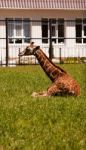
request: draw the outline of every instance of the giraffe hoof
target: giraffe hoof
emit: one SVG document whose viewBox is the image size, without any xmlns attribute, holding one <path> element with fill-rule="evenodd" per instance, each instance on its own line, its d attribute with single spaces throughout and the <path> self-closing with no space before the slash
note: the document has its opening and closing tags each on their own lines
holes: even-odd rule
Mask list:
<svg viewBox="0 0 86 150">
<path fill-rule="evenodd" d="M 32 95 L 32 97 L 37 97 L 37 93 L 35 92 L 33 92 Z"/>
<path fill-rule="evenodd" d="M 32 97 L 44 97 L 48 96 L 47 92 L 45 91 L 41 92 L 38 92 L 40 93 L 34 92 L 32 93 Z"/>
</svg>

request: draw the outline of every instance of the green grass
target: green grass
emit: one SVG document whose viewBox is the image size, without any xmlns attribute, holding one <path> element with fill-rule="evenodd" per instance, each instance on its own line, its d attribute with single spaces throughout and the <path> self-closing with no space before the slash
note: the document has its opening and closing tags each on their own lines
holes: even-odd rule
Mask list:
<svg viewBox="0 0 86 150">
<path fill-rule="evenodd" d="M 46 90 L 51 83 L 51 82 L 46 76 L 42 69 L 38 66 L 22 66 L 11 68 L 0 68 L 0 150 L 86 150 L 86 64 L 69 64 L 60 66 L 67 71 L 79 82 L 81 89 L 81 93 L 80 97 L 65 97 L 57 96 L 59 97 L 35 98 L 31 97 L 32 91 L 39 91 Z"/>
</svg>

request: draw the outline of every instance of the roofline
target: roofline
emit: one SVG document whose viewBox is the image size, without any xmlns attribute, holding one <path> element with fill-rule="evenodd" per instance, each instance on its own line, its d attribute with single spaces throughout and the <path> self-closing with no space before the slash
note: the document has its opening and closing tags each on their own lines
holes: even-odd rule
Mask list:
<svg viewBox="0 0 86 150">
<path fill-rule="evenodd" d="M 70 10 L 81 11 L 86 11 L 86 9 L 85 8 L 79 9 L 81 8 L 14 8 L 8 7 L 10 8 L 0 8 L 1 9 L 14 10 L 69 10 L 72 11 Z"/>
</svg>

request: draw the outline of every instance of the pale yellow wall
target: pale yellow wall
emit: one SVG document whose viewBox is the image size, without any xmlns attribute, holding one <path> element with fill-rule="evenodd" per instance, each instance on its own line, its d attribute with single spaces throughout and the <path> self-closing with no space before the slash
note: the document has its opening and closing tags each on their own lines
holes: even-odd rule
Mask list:
<svg viewBox="0 0 86 150">
<path fill-rule="evenodd" d="M 79 17 L 86 17 L 86 13 L 85 9 L 84 11 L 78 11 L 70 10 L 72 11 L 68 10 L 70 11 L 66 10 L 25 10 L 21 9 L 19 10 L 13 9 L 15 10 L 10 9 L 8 10 L 4 9 L 0 9 L 0 18 L 5 18 L 9 17 L 7 18 L 12 17 L 27 17 L 27 18 L 29 17 L 33 19 L 39 19 L 43 17 L 47 17 L 52 18 L 50 17 L 54 18 L 52 17 L 59 18 L 57 17 L 61 18 L 68 19 L 73 19 Z"/>
</svg>

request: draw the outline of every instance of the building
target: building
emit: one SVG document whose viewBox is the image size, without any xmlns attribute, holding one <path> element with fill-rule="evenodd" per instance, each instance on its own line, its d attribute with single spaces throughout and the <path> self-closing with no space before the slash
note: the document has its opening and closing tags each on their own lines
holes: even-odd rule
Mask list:
<svg viewBox="0 0 86 150">
<path fill-rule="evenodd" d="M 41 46 L 47 55 L 49 56 L 49 48 L 50 38 L 52 38 L 53 52 L 53 58 L 60 59 L 60 55 L 62 58 L 73 57 L 86 57 L 86 0 L 0 0 L 0 53 L 0 63 L 6 63 L 7 59 L 8 56 L 11 63 L 11 58 L 16 64 L 16 58 L 18 58 L 19 48 L 22 50 L 31 40 L 34 41 Z M 8 51 L 5 50 L 8 48 Z"/>
</svg>

